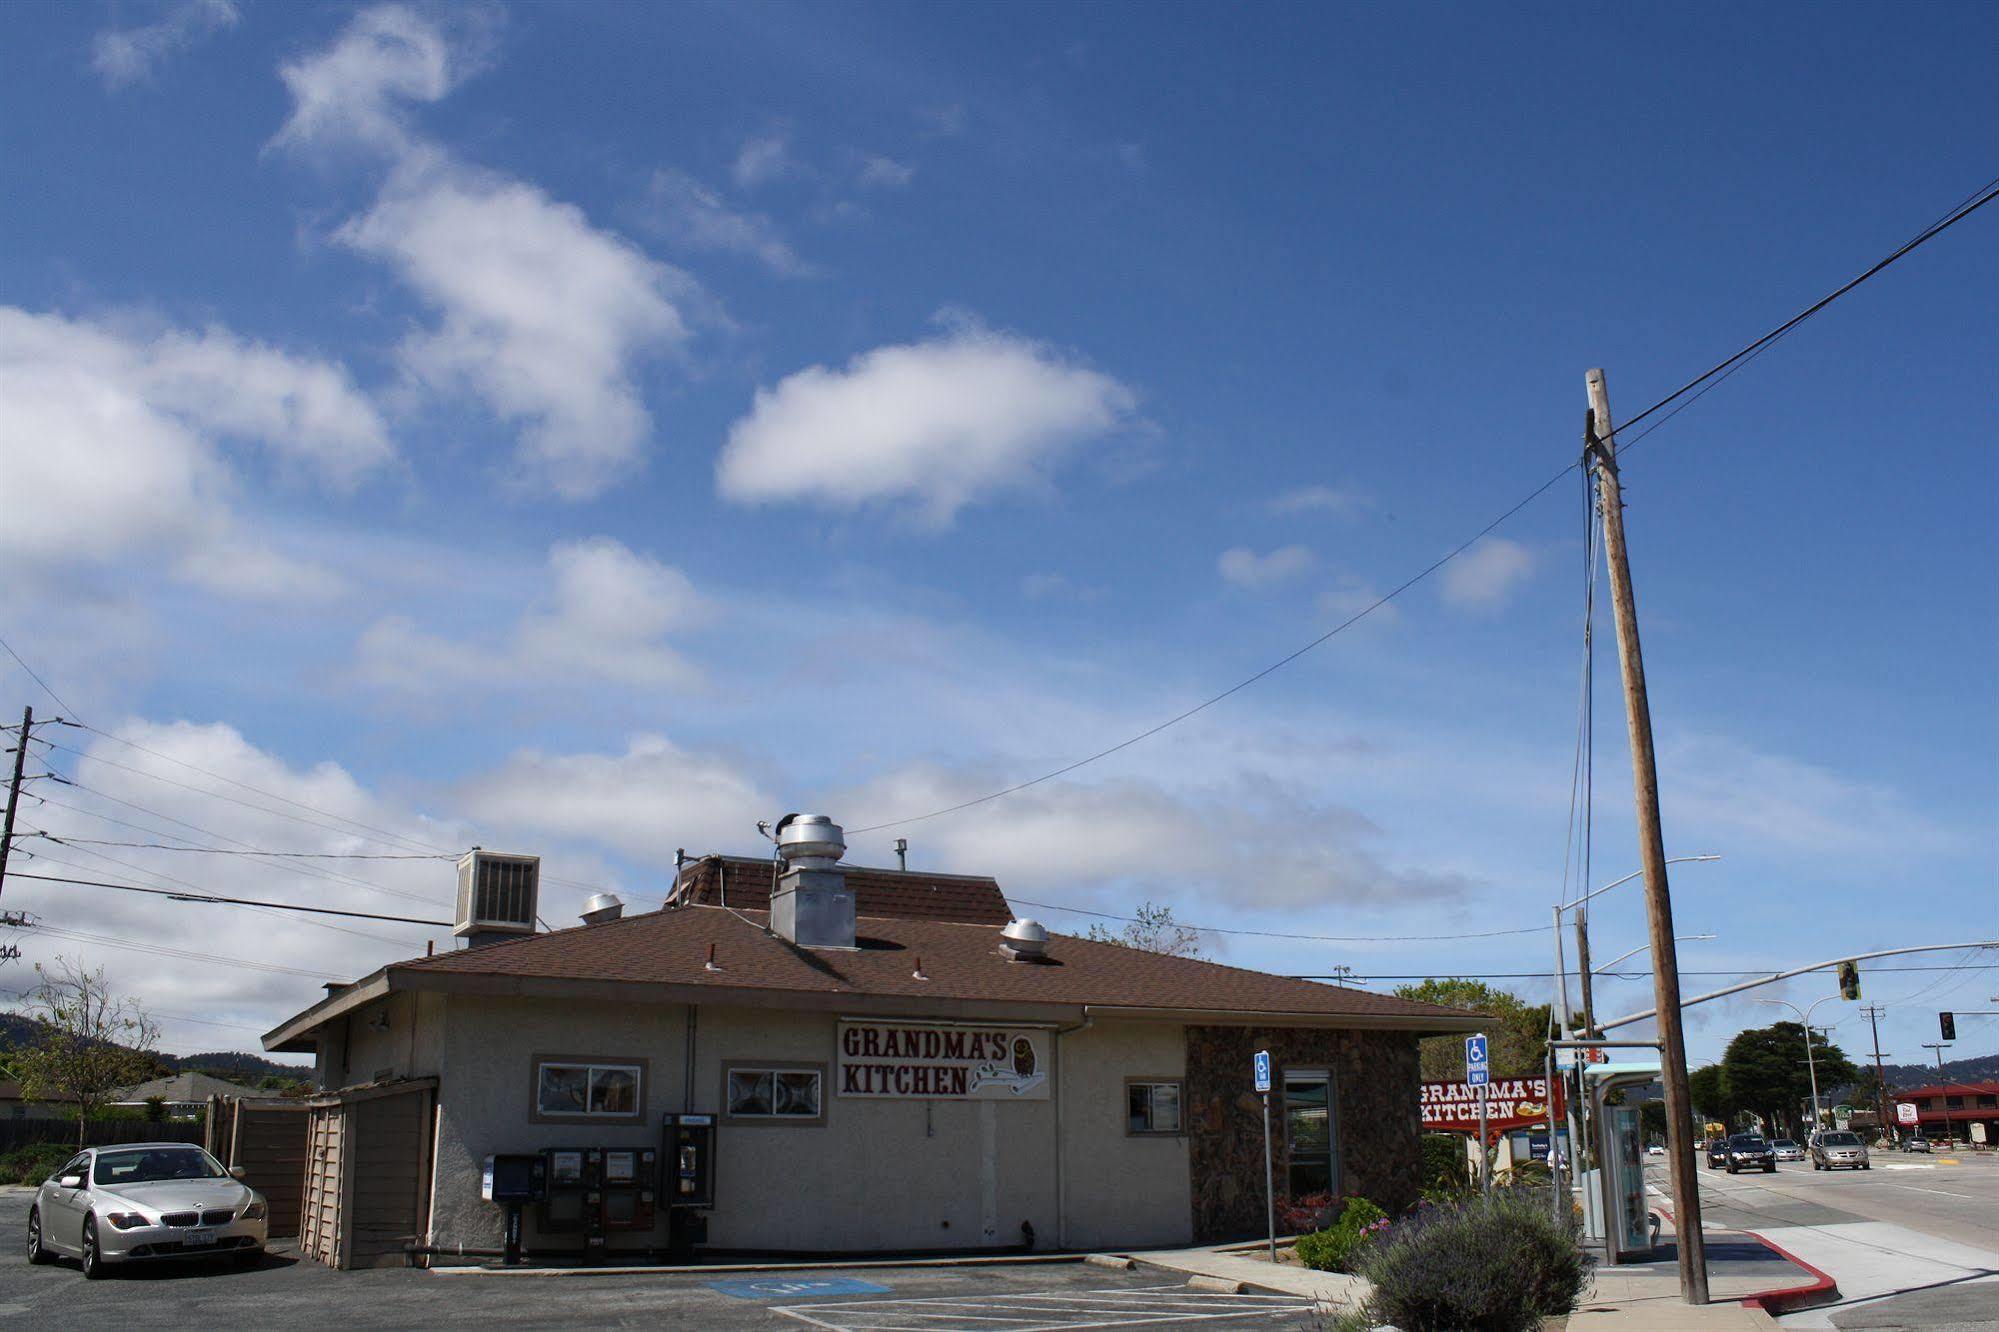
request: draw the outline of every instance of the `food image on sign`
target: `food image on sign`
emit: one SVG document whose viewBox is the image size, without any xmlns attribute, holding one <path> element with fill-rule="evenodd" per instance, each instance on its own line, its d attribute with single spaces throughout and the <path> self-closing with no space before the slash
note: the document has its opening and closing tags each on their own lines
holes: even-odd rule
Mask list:
<svg viewBox="0 0 1999 1332">
<path fill-rule="evenodd" d="M 836 1094 L 843 1097 L 934 1099 L 1047 1099 L 1046 1067 L 1048 1034 L 1041 1029 L 862 1022 L 841 1023 L 837 1043 Z"/>
</svg>

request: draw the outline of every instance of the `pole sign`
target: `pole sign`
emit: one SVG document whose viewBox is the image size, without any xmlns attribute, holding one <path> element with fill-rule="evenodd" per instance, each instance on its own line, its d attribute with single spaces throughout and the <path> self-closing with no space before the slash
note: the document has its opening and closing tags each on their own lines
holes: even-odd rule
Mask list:
<svg viewBox="0 0 1999 1332">
<path fill-rule="evenodd" d="M 1272 1090 L 1272 1063 L 1269 1051 L 1261 1049 L 1255 1053 L 1253 1062 L 1254 1090 L 1259 1093 L 1267 1093 Z"/>
<path fill-rule="evenodd" d="M 1919 1123 L 1918 1108 L 1911 1102 L 1897 1102 L 1896 1107 L 1896 1117 L 1899 1124 L 1912 1125 Z"/>
<path fill-rule="evenodd" d="M 1467 1071 L 1467 1084 L 1473 1086 L 1485 1086 L 1489 1081 L 1489 1072 L 1487 1038 L 1483 1033 L 1467 1036 L 1465 1044 Z"/>
</svg>

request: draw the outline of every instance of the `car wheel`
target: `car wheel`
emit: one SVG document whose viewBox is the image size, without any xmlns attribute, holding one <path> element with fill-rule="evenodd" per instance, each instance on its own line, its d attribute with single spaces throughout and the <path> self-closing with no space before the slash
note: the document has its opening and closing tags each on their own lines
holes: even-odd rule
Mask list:
<svg viewBox="0 0 1999 1332">
<path fill-rule="evenodd" d="M 1859 1168 L 1865 1171 L 1871 1169 L 1871 1163 L 1863 1163 Z"/>
<path fill-rule="evenodd" d="M 37 1265 L 49 1263 L 53 1256 L 42 1242 L 41 1224 L 38 1209 L 31 1209 L 27 1224 L 27 1255 L 29 1263 Z"/>
<path fill-rule="evenodd" d="M 1738 1167 L 1732 1162 L 1726 1166 L 1726 1173 L 1732 1176 L 1738 1173 Z"/>
<path fill-rule="evenodd" d="M 1775 1163 L 1770 1163 L 1765 1165 L 1764 1170 L 1765 1173 L 1775 1173 L 1777 1169 Z"/>
<path fill-rule="evenodd" d="M 94 1217 L 87 1218 L 82 1234 L 82 1251 L 81 1258 L 83 1275 L 87 1280 L 100 1280 L 108 1274 L 99 1248 L 97 1222 Z"/>
</svg>

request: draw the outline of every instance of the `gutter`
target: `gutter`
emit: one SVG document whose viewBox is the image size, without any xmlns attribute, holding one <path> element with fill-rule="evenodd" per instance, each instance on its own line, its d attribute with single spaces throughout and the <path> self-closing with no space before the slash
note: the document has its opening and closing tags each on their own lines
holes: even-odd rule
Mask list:
<svg viewBox="0 0 1999 1332">
<path fill-rule="evenodd" d="M 1095 1021 L 1090 1007 L 1085 1005 L 1080 1022 L 1053 1029 L 1054 1054 L 1056 1066 L 1056 1082 L 1054 1098 L 1054 1144 L 1053 1159 L 1057 1212 L 1056 1249 L 1064 1251 L 1068 1250 L 1066 1174 L 1066 1144 L 1063 1108 L 1066 1097 L 1067 1074 L 1064 1056 L 1063 1036 L 1089 1029 Z"/>
</svg>

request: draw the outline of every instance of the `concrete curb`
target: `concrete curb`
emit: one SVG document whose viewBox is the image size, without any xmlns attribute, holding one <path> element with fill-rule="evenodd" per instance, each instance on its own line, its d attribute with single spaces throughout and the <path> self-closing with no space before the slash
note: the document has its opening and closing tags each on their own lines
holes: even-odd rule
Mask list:
<svg viewBox="0 0 1999 1332">
<path fill-rule="evenodd" d="M 572 1267 L 493 1267 L 477 1264 L 435 1265 L 427 1269 L 430 1275 L 442 1277 L 486 1276 L 505 1277 L 689 1276 L 849 1270 L 862 1269 L 1038 1265 L 1085 1262 L 1098 1255 L 1067 1254 L 993 1255 L 960 1258 L 876 1259 L 758 1263 L 607 1265 Z"/>
<path fill-rule="evenodd" d="M 1248 1282 L 1200 1274 L 1196 1274 L 1187 1278 L 1185 1284 L 1189 1288 L 1206 1292 L 1225 1294 L 1244 1294 L 1248 1288 Z"/>
<path fill-rule="evenodd" d="M 1090 1254 L 1083 1261 L 1089 1265 L 1117 1270 L 1133 1270 L 1137 1265 L 1135 1261 L 1127 1256 L 1108 1254 Z"/>
<path fill-rule="evenodd" d="M 1740 1231 L 1814 1276 L 1815 1280 L 1805 1285 L 1778 1289 L 1741 1298 L 1738 1302 L 1744 1307 L 1758 1309 L 1773 1316 L 1838 1302 L 1842 1297 L 1834 1277 L 1786 1250 L 1761 1234 L 1751 1231 Z"/>
</svg>

